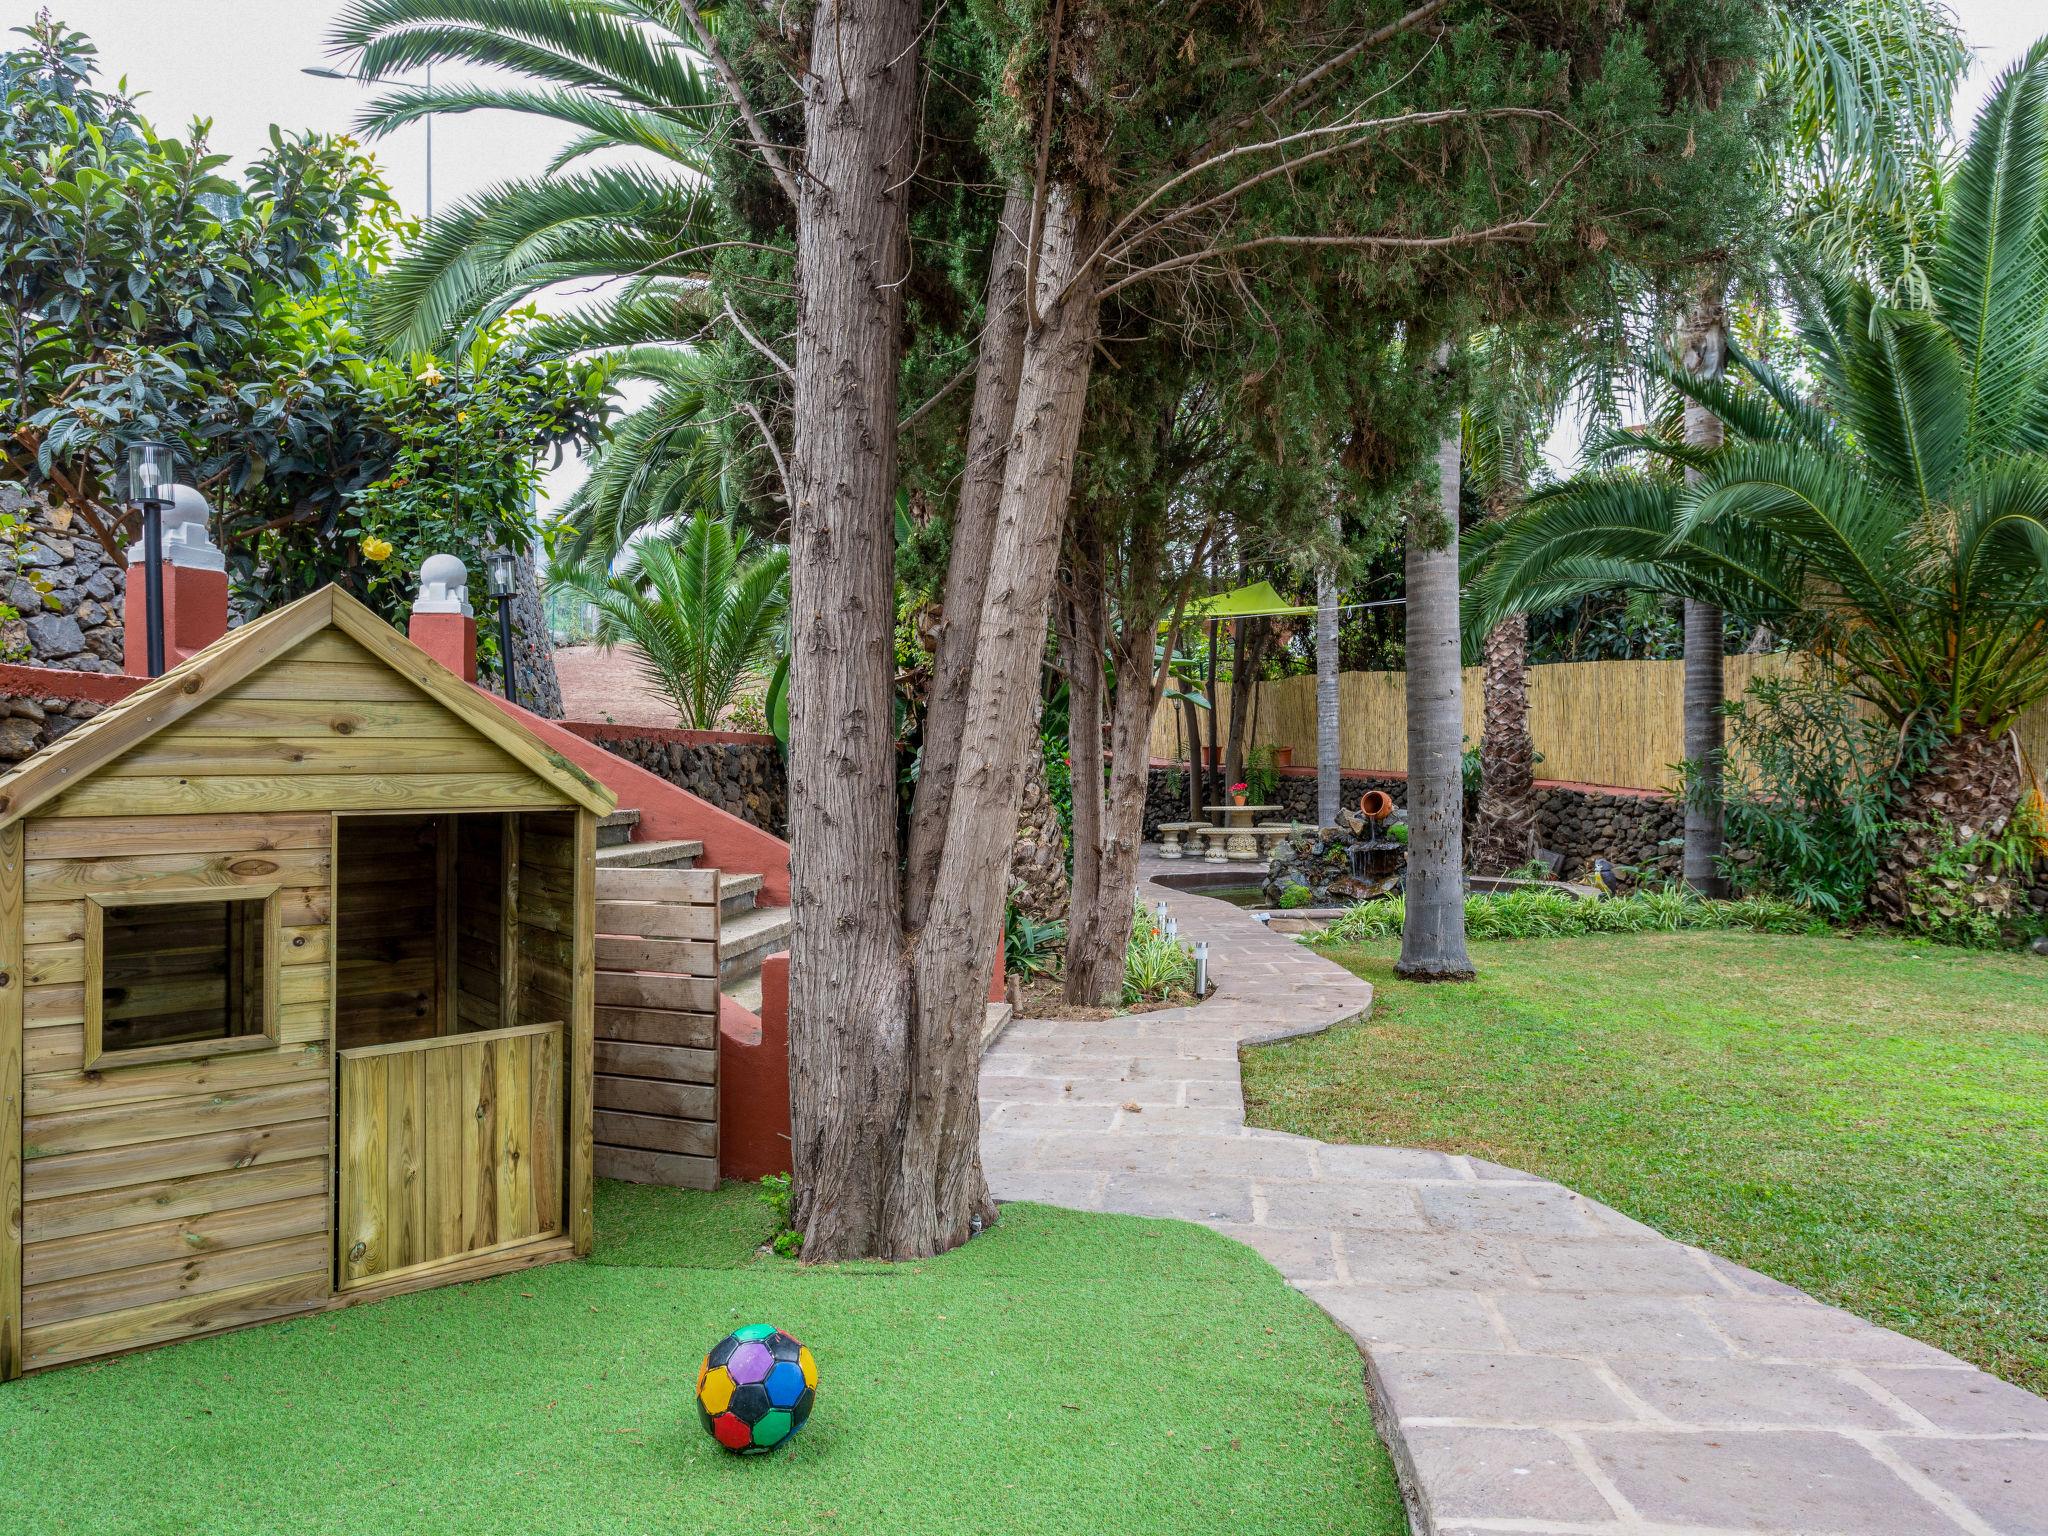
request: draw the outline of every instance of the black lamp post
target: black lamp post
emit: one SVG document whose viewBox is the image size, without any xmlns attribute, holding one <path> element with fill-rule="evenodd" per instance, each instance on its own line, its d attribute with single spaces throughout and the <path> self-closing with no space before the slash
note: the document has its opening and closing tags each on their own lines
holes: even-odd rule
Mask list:
<svg viewBox="0 0 2048 1536">
<path fill-rule="evenodd" d="M 487 557 L 488 592 L 498 607 L 499 646 L 505 698 L 510 702 L 517 703 L 514 669 L 513 634 L 509 604 L 517 592 L 519 559 L 512 551 L 496 550 Z"/>
<path fill-rule="evenodd" d="M 130 498 L 139 505 L 142 518 L 147 672 L 151 678 L 161 676 L 166 668 L 163 630 L 162 543 L 161 515 L 172 474 L 172 450 L 165 442 L 142 439 L 129 445 L 128 456 Z"/>
</svg>

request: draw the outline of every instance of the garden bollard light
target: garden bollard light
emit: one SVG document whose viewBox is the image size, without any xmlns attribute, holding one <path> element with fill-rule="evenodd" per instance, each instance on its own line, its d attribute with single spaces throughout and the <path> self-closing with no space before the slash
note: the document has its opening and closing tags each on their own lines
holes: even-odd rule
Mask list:
<svg viewBox="0 0 2048 1536">
<path fill-rule="evenodd" d="M 1194 991 L 1198 999 L 1206 996 L 1208 989 L 1208 969 L 1209 947 L 1206 941 L 1197 943 L 1194 950 L 1195 968 L 1195 978 Z"/>
</svg>

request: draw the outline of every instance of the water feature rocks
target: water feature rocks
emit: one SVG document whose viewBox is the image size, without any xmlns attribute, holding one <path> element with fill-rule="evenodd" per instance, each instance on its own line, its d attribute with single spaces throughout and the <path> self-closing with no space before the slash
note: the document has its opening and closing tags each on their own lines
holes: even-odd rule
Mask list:
<svg viewBox="0 0 2048 1536">
<path fill-rule="evenodd" d="M 1324 828 L 1305 827 L 1287 839 L 1275 839 L 1262 892 L 1268 905 L 1322 907 L 1346 905 L 1386 894 L 1397 885 L 1405 855 L 1401 844 L 1347 808 L 1339 812 L 1337 825 Z M 1362 877 L 1354 872 L 1353 850 L 1363 850 L 1369 863 L 1378 867 Z M 1308 896 L 1288 898 L 1287 892 L 1306 889 Z"/>
</svg>

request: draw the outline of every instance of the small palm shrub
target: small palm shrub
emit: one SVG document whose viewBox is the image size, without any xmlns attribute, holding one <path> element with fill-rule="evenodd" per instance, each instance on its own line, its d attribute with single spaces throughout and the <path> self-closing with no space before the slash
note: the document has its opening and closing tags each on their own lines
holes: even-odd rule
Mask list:
<svg viewBox="0 0 2048 1536">
<path fill-rule="evenodd" d="M 1818 926 L 1814 918 L 1791 903 L 1766 896 L 1731 901 L 1706 901 L 1677 888 L 1641 891 L 1628 896 L 1591 900 L 1556 891 L 1524 890 L 1467 897 L 1466 924 L 1470 937 L 1485 939 L 1559 938 L 1608 933 L 1670 932 L 1705 929 L 1733 929 L 1780 933 L 1807 932 Z M 1318 947 L 1400 937 L 1405 914 L 1403 898 L 1395 897 L 1356 905 L 1306 940 Z"/>
<path fill-rule="evenodd" d="M 1184 941 L 1166 936 L 1151 913 L 1140 905 L 1135 908 L 1131 937 L 1127 946 L 1122 1000 L 1125 1006 L 1170 1000 L 1177 995 L 1191 994 L 1195 979 L 1195 964 L 1192 948 Z"/>
<path fill-rule="evenodd" d="M 551 575 L 552 588 L 573 592 L 596 608 L 598 644 L 608 650 L 621 643 L 631 644 L 645 679 L 675 705 L 682 725 L 711 731 L 742 684 L 772 668 L 789 607 L 789 551 L 778 546 L 756 554 L 745 531 L 701 507 L 673 535 L 643 540 L 615 574 L 593 565 L 556 566 Z"/>
</svg>

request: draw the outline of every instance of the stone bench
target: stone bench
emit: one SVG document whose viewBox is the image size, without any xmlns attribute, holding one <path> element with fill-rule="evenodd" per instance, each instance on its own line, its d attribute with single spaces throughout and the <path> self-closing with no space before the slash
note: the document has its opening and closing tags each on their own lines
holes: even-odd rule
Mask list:
<svg viewBox="0 0 2048 1536">
<path fill-rule="evenodd" d="M 1294 831 L 1291 824 L 1251 826 L 1224 827 L 1202 826 L 1193 835 L 1207 838 L 1207 849 L 1203 857 L 1209 862 L 1263 862 L 1269 856 L 1270 840 L 1292 837 Z"/>
<path fill-rule="evenodd" d="M 1182 835 L 1197 835 L 1210 824 L 1203 822 L 1173 822 L 1160 824 L 1158 828 L 1158 844 L 1161 858 L 1178 860 L 1183 857 Z"/>
</svg>

